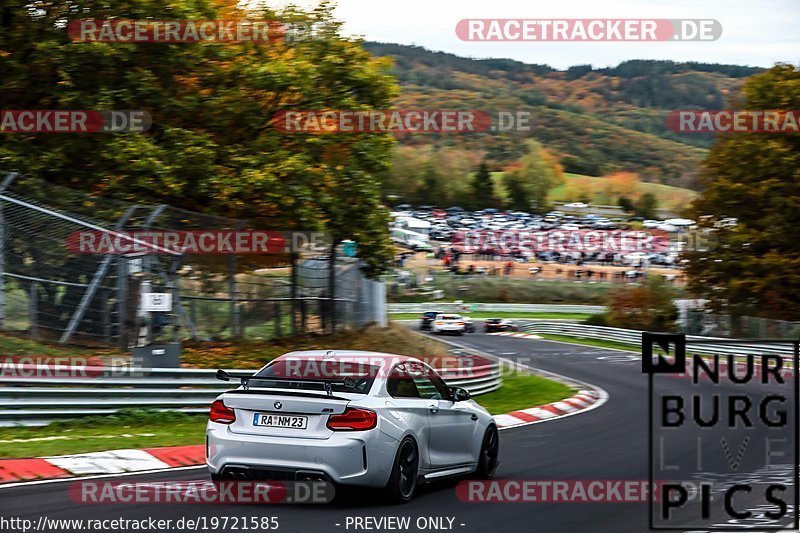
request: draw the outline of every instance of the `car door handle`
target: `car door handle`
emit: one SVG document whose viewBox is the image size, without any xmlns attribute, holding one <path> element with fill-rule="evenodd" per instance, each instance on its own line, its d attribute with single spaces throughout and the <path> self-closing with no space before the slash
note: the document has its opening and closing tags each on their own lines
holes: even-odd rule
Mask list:
<svg viewBox="0 0 800 533">
<path fill-rule="evenodd" d="M 432 404 L 430 405 L 429 406 L 429 411 L 432 413 L 436 413 L 439 411 L 439 407 L 437 405 L 433 404 Z"/>
<path fill-rule="evenodd" d="M 477 421 L 479 418 L 476 414 L 472 414 L 471 416 L 471 420 L 473 421 Z"/>
</svg>

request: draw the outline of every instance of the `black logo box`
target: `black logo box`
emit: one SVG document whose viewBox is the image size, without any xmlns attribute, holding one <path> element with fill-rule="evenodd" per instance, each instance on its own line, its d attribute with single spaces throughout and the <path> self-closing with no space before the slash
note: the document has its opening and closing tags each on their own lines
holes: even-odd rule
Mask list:
<svg viewBox="0 0 800 533">
<path fill-rule="evenodd" d="M 780 531 L 790 527 L 796 529 L 800 528 L 800 437 L 798 433 L 798 406 L 800 406 L 800 340 L 762 338 L 764 339 L 739 339 L 687 340 L 684 334 L 642 332 L 642 372 L 648 376 L 648 479 L 650 488 L 655 486 L 653 461 L 654 441 L 653 428 L 654 376 L 684 373 L 686 369 L 688 344 L 698 347 L 696 351 L 702 352 L 702 345 L 729 345 L 739 347 L 763 345 L 792 345 L 793 423 L 793 478 L 794 483 L 793 514 L 793 525 L 758 526 L 759 530 L 767 531 L 771 530 Z M 710 524 L 694 525 L 682 524 L 678 527 L 655 526 L 653 491 L 648 491 L 649 529 L 655 531 L 685 531 L 695 529 L 712 531 L 717 530 L 721 531 L 732 530 L 730 526 L 717 528 Z M 654 359 L 655 348 L 660 348 L 669 358 L 659 355 Z"/>
</svg>

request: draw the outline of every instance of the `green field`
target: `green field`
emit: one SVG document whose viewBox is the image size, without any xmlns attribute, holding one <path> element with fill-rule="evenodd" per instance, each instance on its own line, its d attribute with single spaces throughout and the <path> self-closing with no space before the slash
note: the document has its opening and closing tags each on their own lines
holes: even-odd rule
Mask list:
<svg viewBox="0 0 800 533">
<path fill-rule="evenodd" d="M 570 202 L 581 201 L 588 198 L 590 204 L 601 205 L 616 205 L 620 195 L 609 190 L 609 183 L 606 178 L 570 173 L 565 173 L 566 182 L 550 191 L 548 202 Z M 639 182 L 627 195 L 636 198 L 645 193 L 651 193 L 656 197 L 658 208 L 676 211 L 686 207 L 697 195 L 696 191 L 657 183 Z M 500 196 L 505 199 L 506 193 L 501 180 L 505 172 L 492 172 L 492 179 Z"/>
<path fill-rule="evenodd" d="M 616 205 L 617 195 L 607 194 L 608 181 L 602 177 L 596 177 L 566 173 L 566 184 L 552 189 L 548 198 L 552 202 L 558 201 L 567 202 L 580 201 L 583 195 L 587 196 L 593 204 L 606 205 Z M 697 192 L 686 189 L 657 183 L 639 182 L 634 190 L 632 196 L 637 197 L 645 193 L 652 193 L 658 201 L 658 207 L 673 210 L 678 210 L 684 207 L 697 196 Z"/>
</svg>

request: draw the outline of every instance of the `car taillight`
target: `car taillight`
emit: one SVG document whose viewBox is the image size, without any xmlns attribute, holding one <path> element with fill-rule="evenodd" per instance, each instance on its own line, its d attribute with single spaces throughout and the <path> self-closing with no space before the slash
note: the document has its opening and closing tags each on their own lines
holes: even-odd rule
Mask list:
<svg viewBox="0 0 800 533">
<path fill-rule="evenodd" d="M 212 403 L 209 418 L 211 421 L 223 424 L 230 424 L 236 421 L 234 410 L 224 405 L 223 400 L 217 400 Z"/>
<path fill-rule="evenodd" d="M 465 323 L 463 322 L 459 322 L 456 324 L 461 325 L 465 325 Z"/>
<path fill-rule="evenodd" d="M 377 424 L 377 414 L 370 410 L 354 408 L 348 408 L 341 414 L 335 414 L 330 416 L 326 426 L 333 431 L 352 431 L 369 430 L 375 428 Z"/>
</svg>

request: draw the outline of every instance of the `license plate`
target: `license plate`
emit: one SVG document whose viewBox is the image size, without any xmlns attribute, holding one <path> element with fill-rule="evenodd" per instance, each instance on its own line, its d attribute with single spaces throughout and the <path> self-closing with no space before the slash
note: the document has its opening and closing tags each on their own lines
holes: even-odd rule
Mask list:
<svg viewBox="0 0 800 533">
<path fill-rule="evenodd" d="M 254 414 L 253 425 L 260 427 L 272 427 L 294 429 L 307 429 L 308 417 L 306 416 L 298 416 L 256 413 Z"/>
</svg>

